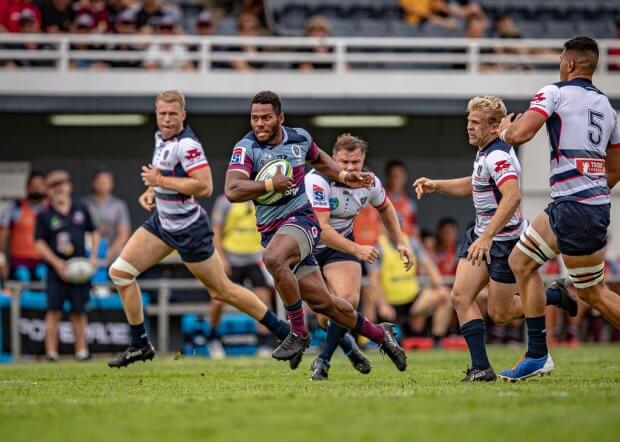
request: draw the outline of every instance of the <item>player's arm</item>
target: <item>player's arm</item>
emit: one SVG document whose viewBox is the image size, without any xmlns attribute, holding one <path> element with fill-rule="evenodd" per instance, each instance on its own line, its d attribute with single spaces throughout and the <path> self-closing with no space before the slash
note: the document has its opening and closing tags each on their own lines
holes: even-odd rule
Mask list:
<svg viewBox="0 0 620 442">
<path fill-rule="evenodd" d="M 517 146 L 529 142 L 546 122 L 547 117 L 539 111 L 530 108 L 527 112 L 520 114 L 512 121 L 514 114 L 510 114 L 503 118 L 500 124 L 499 129 L 500 139 L 510 145 Z"/>
<path fill-rule="evenodd" d="M 328 211 L 319 211 L 315 209 L 321 228 L 321 241 L 330 248 L 352 255 L 361 260 L 372 264 L 378 257 L 378 253 L 375 247 L 358 244 L 346 238 L 340 234 L 329 224 L 330 212 Z"/>
<path fill-rule="evenodd" d="M 320 149 L 313 142 L 313 146 L 307 158 L 309 163 L 318 171 L 329 178 L 335 180 L 353 188 L 369 187 L 373 184 L 374 174 L 367 172 L 348 172 L 340 168 L 330 155 Z M 316 154 L 311 156 L 312 149 L 316 149 Z"/>
<path fill-rule="evenodd" d="M 35 242 L 35 247 L 40 256 L 42 260 L 48 264 L 60 275 L 64 275 L 65 261 L 54 253 L 47 243 L 42 239 L 37 239 Z"/>
<path fill-rule="evenodd" d="M 436 192 L 451 196 L 462 197 L 470 196 L 472 193 L 472 180 L 471 176 L 461 178 L 441 180 L 435 180 L 424 177 L 418 178 L 413 184 L 417 198 L 421 199 L 424 194 Z"/>
<path fill-rule="evenodd" d="M 164 176 L 150 164 L 142 167 L 142 178 L 145 185 L 150 186 L 155 186 L 176 191 L 183 194 L 198 197 L 210 197 L 213 191 L 213 183 L 211 171 L 209 165 L 205 163 L 203 167 L 199 167 L 188 172 L 189 177 L 180 177 Z"/>
<path fill-rule="evenodd" d="M 230 202 L 242 202 L 251 200 L 259 196 L 272 191 L 281 192 L 285 192 L 294 186 L 294 182 L 292 178 L 287 176 L 282 173 L 279 167 L 277 173 L 270 179 L 259 181 L 252 180 L 246 172 L 239 170 L 229 170 L 226 175 L 225 184 L 225 194 Z"/>
<path fill-rule="evenodd" d="M 405 267 L 408 271 L 413 265 L 413 257 L 405 242 L 396 210 L 391 201 L 386 197 L 383 204 L 377 208 L 383 224 L 387 231 L 389 237 L 396 246 L 404 262 Z"/>
<path fill-rule="evenodd" d="M 500 192 L 502 196 L 495 213 L 491 219 L 487 227 L 477 240 L 472 243 L 468 250 L 468 260 L 473 260 L 474 264 L 480 264 L 485 260 L 489 265 L 491 261 L 490 252 L 494 236 L 503 229 L 510 220 L 519 206 L 521 201 L 521 193 L 517 178 L 510 175 L 507 179 L 498 186 Z"/>
</svg>

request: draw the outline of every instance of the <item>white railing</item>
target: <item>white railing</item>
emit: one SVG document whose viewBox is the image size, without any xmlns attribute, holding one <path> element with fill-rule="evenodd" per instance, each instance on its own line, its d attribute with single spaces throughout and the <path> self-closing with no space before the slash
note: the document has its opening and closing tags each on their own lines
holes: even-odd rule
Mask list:
<svg viewBox="0 0 620 442">
<path fill-rule="evenodd" d="M 210 72 L 236 60 L 265 64 L 264 69 L 293 70 L 300 63 L 326 63 L 333 72 L 340 73 L 371 69 L 394 70 L 414 70 L 418 68 L 475 73 L 506 71 L 517 69 L 555 69 L 559 63 L 558 55 L 564 41 L 540 39 L 525 40 L 515 39 L 418 38 L 353 37 L 349 38 L 264 37 L 192 36 L 113 35 L 50 34 L 0 34 L 0 65 L 10 61 L 17 62 L 48 61 L 52 66 L 47 68 L 63 72 L 70 70 L 73 62 L 87 60 L 108 62 L 127 61 L 142 62 L 150 56 L 148 50 L 153 44 L 179 46 L 185 48 L 184 60 L 194 62 L 196 72 Z M 598 74 L 619 73 L 614 66 L 620 67 L 620 55 L 609 55 L 609 49 L 620 48 L 620 40 L 599 40 L 601 57 Z M 312 48 L 321 46 L 328 49 L 323 53 L 312 52 Z M 120 45 L 131 45 L 131 50 L 114 49 Z M 24 44 L 37 44 L 39 48 L 27 49 Z M 254 47 L 256 51 L 241 51 L 244 46 Z M 24 67 L 20 69 L 46 69 Z"/>
</svg>

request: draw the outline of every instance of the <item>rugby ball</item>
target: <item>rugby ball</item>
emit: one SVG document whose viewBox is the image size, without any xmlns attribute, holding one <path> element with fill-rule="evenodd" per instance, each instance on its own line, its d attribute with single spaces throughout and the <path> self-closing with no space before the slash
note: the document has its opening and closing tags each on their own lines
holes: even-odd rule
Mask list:
<svg viewBox="0 0 620 442">
<path fill-rule="evenodd" d="M 91 263 L 89 259 L 82 257 L 75 257 L 68 260 L 66 264 L 65 272 L 67 279 L 70 283 L 80 284 L 88 282 L 94 274 L 96 270 L 92 263 Z"/>
<path fill-rule="evenodd" d="M 267 163 L 260 169 L 255 178 L 255 181 L 264 181 L 273 178 L 277 172 L 279 166 L 283 174 L 291 178 L 293 172 L 291 163 L 284 159 L 276 159 Z M 264 205 L 269 205 L 274 203 L 281 199 L 285 194 L 273 191 L 272 192 L 268 192 L 255 198 L 256 203 Z"/>
</svg>

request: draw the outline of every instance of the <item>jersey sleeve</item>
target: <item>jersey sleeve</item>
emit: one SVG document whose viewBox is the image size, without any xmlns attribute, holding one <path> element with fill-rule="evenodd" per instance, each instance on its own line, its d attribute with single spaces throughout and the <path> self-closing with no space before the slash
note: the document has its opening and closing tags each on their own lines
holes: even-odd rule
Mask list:
<svg viewBox="0 0 620 442">
<path fill-rule="evenodd" d="M 613 117 L 615 118 L 615 123 L 611 132 L 611 135 L 609 140 L 609 144 L 608 148 L 613 149 L 620 149 L 620 124 L 618 121 L 617 115 L 614 111 Z"/>
<path fill-rule="evenodd" d="M 303 143 L 308 147 L 306 147 L 305 158 L 306 162 L 314 162 L 318 158 L 319 154 L 319 147 L 315 140 L 312 137 L 309 132 L 301 128 L 296 128 L 297 132 L 304 137 L 307 141 L 307 143 Z"/>
<path fill-rule="evenodd" d="M 329 211 L 330 209 L 329 201 L 330 191 L 330 186 L 326 179 L 315 173 L 310 173 L 305 176 L 305 188 L 307 196 L 312 206 L 315 211 Z"/>
<path fill-rule="evenodd" d="M 226 218 L 226 215 L 231 205 L 231 204 L 225 196 L 226 195 L 221 195 L 217 198 L 211 213 L 212 215 L 212 220 L 214 225 L 223 225 Z"/>
<path fill-rule="evenodd" d="M 489 153 L 485 158 L 484 163 L 492 179 L 498 188 L 507 181 L 513 179 L 518 179 L 518 174 L 516 166 L 512 157 L 510 154 L 502 150 L 496 150 Z"/>
<path fill-rule="evenodd" d="M 387 199 L 386 191 L 381 182 L 379 178 L 375 175 L 373 185 L 370 190 L 369 195 L 369 202 L 373 207 L 378 208 L 384 205 Z"/>
<path fill-rule="evenodd" d="M 185 172 L 189 174 L 190 173 L 201 168 L 208 166 L 208 162 L 202 146 L 197 140 L 190 138 L 184 138 L 179 143 L 179 150 L 180 162 Z"/>
<path fill-rule="evenodd" d="M 554 85 L 547 85 L 539 90 L 531 99 L 528 110 L 536 112 L 542 115 L 546 118 L 548 118 L 555 112 L 560 101 L 560 89 Z"/>
<path fill-rule="evenodd" d="M 252 143 L 249 139 L 243 139 L 237 143 L 233 149 L 232 155 L 228 167 L 228 171 L 241 171 L 249 177 L 251 176 L 254 169 Z"/>
</svg>

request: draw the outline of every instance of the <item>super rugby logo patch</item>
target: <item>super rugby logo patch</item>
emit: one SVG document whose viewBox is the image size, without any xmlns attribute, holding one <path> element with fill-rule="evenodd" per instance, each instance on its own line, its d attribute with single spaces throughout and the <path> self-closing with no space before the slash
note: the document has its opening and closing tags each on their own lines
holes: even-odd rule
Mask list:
<svg viewBox="0 0 620 442">
<path fill-rule="evenodd" d="M 230 162 L 231 165 L 239 165 L 243 164 L 245 160 L 246 150 L 244 147 L 238 146 L 233 149 L 233 151 L 232 156 Z"/>
<path fill-rule="evenodd" d="M 313 184 L 312 188 L 314 201 L 317 203 L 324 203 L 325 201 L 325 190 L 320 186 L 319 185 Z"/>
</svg>

